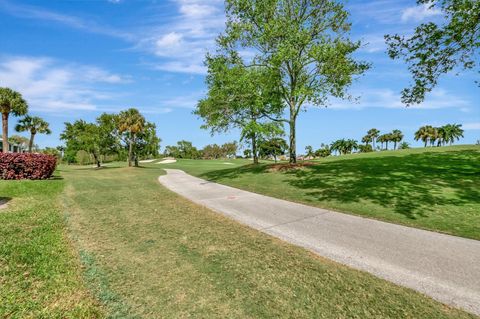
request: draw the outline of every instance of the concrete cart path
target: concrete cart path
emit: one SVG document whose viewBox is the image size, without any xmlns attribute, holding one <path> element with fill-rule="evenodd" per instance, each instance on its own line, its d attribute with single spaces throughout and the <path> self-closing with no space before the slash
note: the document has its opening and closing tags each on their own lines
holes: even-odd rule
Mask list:
<svg viewBox="0 0 480 319">
<path fill-rule="evenodd" d="M 480 241 L 473 240 L 397 225 L 313 207 L 273 198 L 206 181 L 189 175 L 178 169 L 165 169 L 167 174 L 159 177 L 160 183 L 171 190 L 195 202 L 259 230 L 310 250 L 320 255 L 357 269 L 363 270 L 390 281 L 420 291 L 443 303 L 480 315 Z"/>
</svg>

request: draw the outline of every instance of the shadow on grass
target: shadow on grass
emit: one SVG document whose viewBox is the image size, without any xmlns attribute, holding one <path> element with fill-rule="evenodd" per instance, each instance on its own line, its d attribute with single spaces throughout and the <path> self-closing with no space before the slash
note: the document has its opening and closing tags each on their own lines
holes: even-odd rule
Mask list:
<svg viewBox="0 0 480 319">
<path fill-rule="evenodd" d="M 205 173 L 203 177 L 212 181 L 240 178 L 245 174 L 282 174 L 286 177 L 281 182 L 297 189 L 306 196 L 307 200 L 314 202 L 333 201 L 344 203 L 351 203 L 366 200 L 387 208 L 391 208 L 396 213 L 401 214 L 410 219 L 414 219 L 427 216 L 423 213 L 433 206 L 454 205 L 458 206 L 480 202 L 480 153 L 472 150 L 439 153 L 431 152 L 401 156 L 388 156 L 369 158 L 357 158 L 326 162 L 300 169 L 296 169 L 283 172 L 269 172 L 270 165 L 249 165 L 238 168 L 221 170 Z M 268 176 L 264 176 L 265 180 L 268 181 Z M 284 190 L 288 192 L 290 188 Z"/>
<path fill-rule="evenodd" d="M 5 208 L 7 205 L 12 199 L 11 197 L 1 197 L 0 195 L 0 209 Z"/>
</svg>

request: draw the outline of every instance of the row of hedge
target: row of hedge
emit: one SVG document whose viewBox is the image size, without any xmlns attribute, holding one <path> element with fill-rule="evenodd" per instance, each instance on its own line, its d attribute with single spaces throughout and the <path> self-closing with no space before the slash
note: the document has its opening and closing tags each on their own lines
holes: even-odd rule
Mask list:
<svg viewBox="0 0 480 319">
<path fill-rule="evenodd" d="M 0 179 L 10 180 L 29 179 L 47 179 L 51 177 L 55 170 L 57 161 L 56 157 L 52 155 L 24 153 L 0 153 Z"/>
</svg>

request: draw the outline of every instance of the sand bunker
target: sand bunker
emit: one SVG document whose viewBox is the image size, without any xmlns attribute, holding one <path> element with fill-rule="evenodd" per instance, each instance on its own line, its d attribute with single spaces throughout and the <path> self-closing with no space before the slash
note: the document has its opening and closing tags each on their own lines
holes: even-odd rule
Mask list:
<svg viewBox="0 0 480 319">
<path fill-rule="evenodd" d="M 157 159 L 150 159 L 148 160 L 142 160 L 138 162 L 140 163 L 150 163 L 155 161 Z"/>
<path fill-rule="evenodd" d="M 168 164 L 177 162 L 177 160 L 173 159 L 166 159 L 164 160 L 163 160 L 159 162 L 155 163 L 158 164 Z"/>
</svg>

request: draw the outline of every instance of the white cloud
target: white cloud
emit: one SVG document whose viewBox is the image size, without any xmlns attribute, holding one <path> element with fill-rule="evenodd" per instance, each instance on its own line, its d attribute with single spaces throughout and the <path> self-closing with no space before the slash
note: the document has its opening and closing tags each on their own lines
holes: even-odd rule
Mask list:
<svg viewBox="0 0 480 319">
<path fill-rule="evenodd" d="M 466 130 L 480 130 L 480 122 L 472 122 L 470 123 L 466 123 L 462 125 L 462 128 Z"/>
<path fill-rule="evenodd" d="M 223 2 L 219 0 L 174 0 L 177 5 L 178 15 L 169 23 L 161 26 L 150 31 L 150 36 L 143 38 L 140 42 L 137 47 L 151 52 L 161 59 L 160 61 L 155 63 L 155 68 L 159 70 L 178 73 L 201 74 L 206 74 L 206 69 L 203 63 L 205 54 L 213 49 L 215 45 L 215 39 L 224 28 L 225 18 L 223 11 Z"/>
<path fill-rule="evenodd" d="M 402 11 L 401 20 L 403 22 L 413 21 L 418 22 L 426 19 L 432 17 L 437 16 L 442 14 L 441 10 L 437 9 L 438 8 L 433 8 L 428 4 L 421 4 L 423 5 L 419 5 L 407 8 Z"/>
<path fill-rule="evenodd" d="M 111 99 L 111 94 L 100 88 L 104 85 L 118 84 L 128 81 L 123 76 L 111 73 L 98 67 L 62 64 L 52 59 L 46 58 L 24 57 L 3 57 L 0 66 L 0 86 L 9 87 L 20 92 L 30 105 L 31 110 L 54 112 L 63 112 L 71 110 L 96 110 L 95 102 Z"/>
<path fill-rule="evenodd" d="M 164 107 L 171 108 L 183 108 L 194 109 L 197 104 L 199 100 L 202 96 L 202 92 L 195 92 L 197 93 L 186 95 L 188 96 L 180 96 L 162 101 L 161 103 Z"/>
<path fill-rule="evenodd" d="M 353 109 L 376 108 L 404 108 L 406 107 L 401 101 L 400 93 L 390 89 L 365 89 L 352 92 L 352 95 L 359 97 L 358 101 L 352 101 L 338 100 L 332 101 L 330 107 L 334 109 Z M 429 94 L 423 103 L 409 106 L 410 109 L 431 109 L 454 108 L 462 109 L 470 105 L 470 102 L 452 93 L 439 88 Z"/>
<path fill-rule="evenodd" d="M 182 35 L 178 33 L 174 32 L 172 32 L 163 36 L 157 40 L 156 44 L 157 48 L 157 51 L 159 51 L 166 48 L 167 49 L 178 47 L 181 44 L 182 40 Z"/>
</svg>

